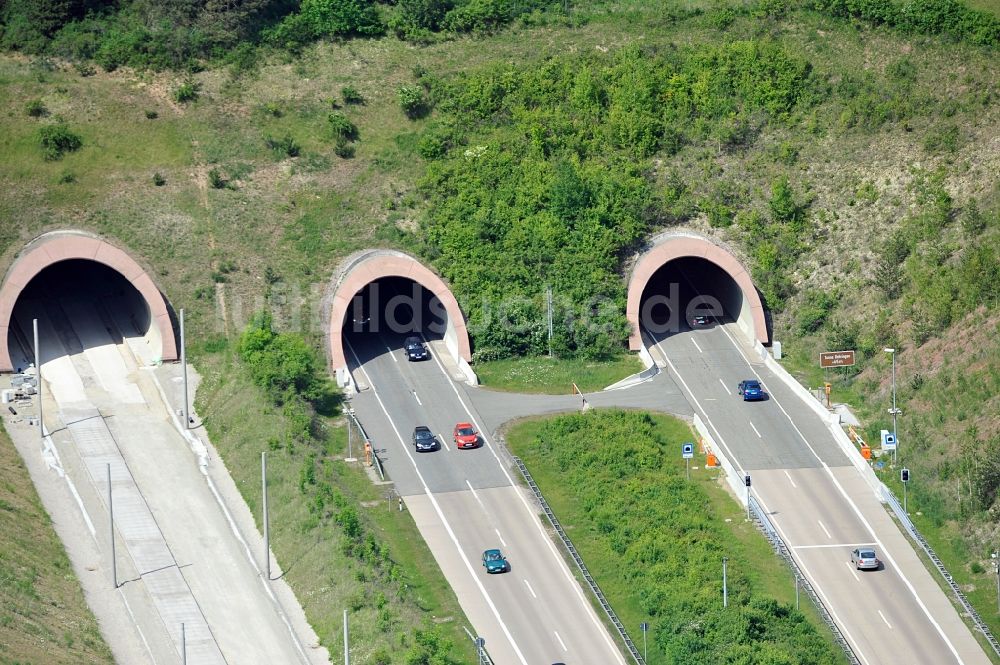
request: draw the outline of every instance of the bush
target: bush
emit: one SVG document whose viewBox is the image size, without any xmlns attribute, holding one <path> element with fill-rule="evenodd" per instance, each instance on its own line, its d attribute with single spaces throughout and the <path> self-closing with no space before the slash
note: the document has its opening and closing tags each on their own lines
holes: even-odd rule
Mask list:
<svg viewBox="0 0 1000 665">
<path fill-rule="evenodd" d="M 48 110 L 44 103 L 39 98 L 28 102 L 26 106 L 26 112 L 29 117 L 38 118 L 46 116 L 48 114 Z"/>
<path fill-rule="evenodd" d="M 335 142 L 334 151 L 339 157 L 346 159 L 353 158 L 355 155 L 355 146 L 344 138 L 338 137 Z"/>
<path fill-rule="evenodd" d="M 349 85 L 342 87 L 341 92 L 342 98 L 345 105 L 360 105 L 365 103 L 364 97 L 361 94 L 354 86 Z"/>
<path fill-rule="evenodd" d="M 406 116 L 412 120 L 424 117 L 428 112 L 428 103 L 422 88 L 410 85 L 404 85 L 397 89 L 397 95 L 401 108 Z"/>
<path fill-rule="evenodd" d="M 228 182 L 223 175 L 220 170 L 216 168 L 212 168 L 208 173 L 208 178 L 210 186 L 214 189 L 222 189 L 227 188 Z M 221 282 L 225 280 L 217 280 Z"/>
<path fill-rule="evenodd" d="M 43 152 L 44 160 L 49 161 L 55 161 L 60 159 L 68 152 L 73 152 L 82 147 L 82 140 L 80 136 L 71 131 L 66 124 L 45 125 L 39 129 L 39 142 Z"/>
<path fill-rule="evenodd" d="M 152 179 L 153 184 L 158 187 L 166 185 L 166 180 L 164 176 L 158 172 L 153 174 Z"/>
<path fill-rule="evenodd" d="M 329 113 L 328 119 L 329 127 L 333 137 L 350 141 L 357 140 L 359 136 L 358 130 L 355 124 L 348 119 L 343 113 L 337 112 Z"/>
<path fill-rule="evenodd" d="M 158 112 L 154 110 L 146 110 L 144 113 L 145 117 L 150 120 L 157 119 L 158 117 Z"/>
<path fill-rule="evenodd" d="M 276 138 L 269 136 L 265 136 L 265 143 L 274 153 L 278 158 L 293 157 L 297 157 L 301 151 L 301 147 L 289 134 L 281 138 Z"/>
<path fill-rule="evenodd" d="M 173 96 L 175 101 L 179 103 L 184 103 L 196 101 L 200 95 L 201 84 L 197 82 L 189 81 L 184 83 L 175 90 Z"/>
</svg>

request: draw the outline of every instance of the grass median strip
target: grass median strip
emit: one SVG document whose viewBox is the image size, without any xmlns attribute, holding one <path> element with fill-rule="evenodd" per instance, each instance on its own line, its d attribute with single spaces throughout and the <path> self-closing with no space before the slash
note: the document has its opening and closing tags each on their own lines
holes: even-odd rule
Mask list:
<svg viewBox="0 0 1000 665">
<path fill-rule="evenodd" d="M 704 469 L 699 462 L 687 482 L 679 446 L 693 437 L 687 423 L 667 416 L 617 410 L 598 411 L 523 421 L 512 426 L 505 437 L 513 453 L 521 457 L 634 641 L 641 643 L 640 623 L 649 622 L 649 662 L 834 663 L 847 662 L 818 619 L 803 601 L 802 612 L 795 609 L 793 576 L 754 527 L 742 519 L 743 511 L 718 482 L 719 471 Z M 722 603 L 722 557 L 728 557 L 728 609 Z"/>
</svg>

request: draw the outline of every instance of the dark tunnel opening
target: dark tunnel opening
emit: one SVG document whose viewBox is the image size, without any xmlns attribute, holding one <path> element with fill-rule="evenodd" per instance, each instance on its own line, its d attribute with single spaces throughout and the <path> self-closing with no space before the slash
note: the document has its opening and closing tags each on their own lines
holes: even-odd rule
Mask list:
<svg viewBox="0 0 1000 665">
<path fill-rule="evenodd" d="M 429 341 L 443 339 L 447 330 L 448 318 L 444 305 L 434 293 L 413 280 L 403 277 L 384 277 L 369 283 L 354 295 L 347 310 L 342 329 L 344 339 L 362 363 L 388 350 L 392 352 L 402 348 L 406 337 L 421 336 Z"/>
<path fill-rule="evenodd" d="M 13 309 L 7 342 L 14 369 L 25 367 L 34 360 L 33 320 L 38 319 L 42 363 L 66 355 L 75 355 L 95 346 L 124 343 L 125 338 L 146 336 L 150 331 L 152 319 L 149 307 L 137 289 L 120 273 L 99 262 L 80 259 L 72 259 L 50 265 L 35 276 L 20 293 Z"/>
<path fill-rule="evenodd" d="M 710 261 L 696 257 L 685 257 L 668 261 L 651 276 L 642 293 L 639 315 L 640 326 L 658 339 L 692 328 L 697 316 L 707 316 L 707 325 L 721 324 L 731 320 L 735 321 L 748 312 L 745 296 L 736 281 L 724 270 Z"/>
</svg>

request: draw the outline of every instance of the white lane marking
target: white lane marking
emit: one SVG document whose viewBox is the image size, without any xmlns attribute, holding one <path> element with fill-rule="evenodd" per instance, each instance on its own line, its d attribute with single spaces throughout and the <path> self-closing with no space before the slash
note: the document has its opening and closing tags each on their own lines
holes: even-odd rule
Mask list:
<svg viewBox="0 0 1000 665">
<path fill-rule="evenodd" d="M 537 599 L 537 596 L 527 579 L 524 579 L 524 582 L 527 587 L 533 598 Z"/>
<path fill-rule="evenodd" d="M 703 353 L 703 351 L 694 338 L 690 338 L 692 342 L 698 349 L 699 353 Z"/>
<path fill-rule="evenodd" d="M 411 389 L 411 392 L 418 404 L 418 405 L 423 406 L 422 402 L 419 397 L 415 390 Z"/>
<path fill-rule="evenodd" d="M 907 587 L 927 618 L 947 645 L 949 650 L 960 664 L 964 665 L 964 661 L 941 626 L 931 613 L 920 597 L 912 583 L 903 575 L 902 571 L 889 551 L 877 536 L 874 529 L 833 473 L 832 469 L 822 460 L 796 425 L 788 413 L 781 404 L 774 396 L 769 394 L 770 397 L 784 414 L 807 447 L 819 461 L 827 474 L 843 498 L 881 549 L 886 561 L 892 564 L 895 569 L 900 573 L 899 577 Z M 735 339 L 723 327 L 723 332 L 730 340 L 758 378 L 761 378 Z"/>
<path fill-rule="evenodd" d="M 490 443 L 485 430 L 476 419 L 471 409 L 462 397 L 450 376 L 436 356 L 436 354 L 430 354 L 446 379 L 472 423 L 480 433 L 485 446 L 490 450 L 511 486 L 515 488 L 515 492 L 549 550 L 553 558 L 576 593 L 578 598 L 620 665 L 627 665 L 619 649 L 612 640 L 609 632 L 599 618 L 585 595 L 581 586 L 573 576 L 563 558 L 557 550 L 542 524 L 540 519 L 516 484 L 494 448 Z"/>
<path fill-rule="evenodd" d="M 750 426 L 756 434 L 757 434 L 758 438 L 762 438 L 761 434 L 760 433 L 751 421 L 748 421 L 750 425 Z"/>
<path fill-rule="evenodd" d="M 476 500 L 485 512 L 487 508 L 476 491 L 469 480 L 467 478 L 466 483 L 473 495 Z M 506 543 L 502 544 L 506 547 Z"/>
<path fill-rule="evenodd" d="M 850 548 L 857 547 L 859 543 L 842 543 L 838 544 L 825 544 L 803 545 L 792 546 L 791 549 L 821 549 L 844 548 Z"/>
<path fill-rule="evenodd" d="M 389 423 L 402 446 L 404 452 L 411 462 L 425 492 L 446 530 L 469 574 L 472 578 L 522 665 L 528 665 L 527 661 L 515 641 L 509 629 L 503 620 L 496 606 L 473 568 L 456 535 L 444 514 L 435 496 L 430 490 L 404 440 L 377 391 L 374 384 L 356 355 L 346 337 L 345 342 L 357 362 L 359 370 L 364 374 L 372 392 L 386 416 Z"/>
<path fill-rule="evenodd" d="M 450 448 L 445 438 L 439 434 L 437 436 L 439 440 L 442 444 L 446 450 L 450 452 Z"/>
<path fill-rule="evenodd" d="M 398 360 L 395 355 L 393 351 L 384 340 L 381 341 L 387 350 L 390 357 L 392 358 L 393 362 L 398 363 Z M 358 356 L 355 355 L 356 361 Z M 381 340 L 381 335 L 380 338 Z"/>
<path fill-rule="evenodd" d="M 878 609 L 878 613 L 882 619 L 889 629 L 892 629 L 892 626 L 886 618 L 882 611 Z"/>
<path fill-rule="evenodd" d="M 495 529 L 495 531 L 500 542 L 503 547 L 507 547 L 507 544 L 500 533 L 499 529 Z"/>
<path fill-rule="evenodd" d="M 797 486 L 791 476 L 788 472 L 787 470 L 783 470 L 785 474 L 793 488 L 797 488 Z"/>
<path fill-rule="evenodd" d="M 706 427 L 710 427 L 715 433 L 716 439 L 719 444 L 726 452 L 735 465 L 740 466 L 739 460 L 725 442 L 718 430 L 708 417 L 707 413 L 677 369 L 666 355 L 665 351 L 661 345 L 660 350 L 664 356 L 675 377 L 680 381 L 683 388 L 705 419 Z M 859 658 L 867 665 L 871 663 L 862 651 L 848 629 L 846 624 L 841 620 L 822 587 L 814 584 L 815 591 L 822 597 L 832 616 L 850 641 L 855 646 L 855 650 Z M 776 528 L 786 543 L 790 541 L 778 522 L 775 518 L 773 522 Z M 808 568 L 803 561 L 799 560 L 799 566 L 808 577 L 815 580 Z M 757 500 L 767 513 L 771 515 L 771 511 L 767 506 L 762 497 L 758 493 Z M 738 472 L 743 475 L 744 471 L 739 467 Z M 655 342 L 658 347 L 662 342 Z"/>
<path fill-rule="evenodd" d="M 818 520 L 817 521 L 819 525 L 827 536 L 828 538 L 832 539 L 832 537 L 830 533 L 822 522 L 822 521 Z"/>
<path fill-rule="evenodd" d="M 727 395 L 731 395 L 731 394 L 728 388 L 722 378 L 718 378 L 719 382 L 722 384 L 723 388 Z"/>
<path fill-rule="evenodd" d="M 860 582 L 860 578 L 858 577 L 857 572 L 855 566 L 851 563 L 845 561 L 845 564 L 848 568 L 855 580 Z"/>
<path fill-rule="evenodd" d="M 553 631 L 555 636 L 563 650 L 564 651 L 568 651 L 567 646 L 566 648 L 565 644 L 559 635 L 557 631 Z"/>
</svg>

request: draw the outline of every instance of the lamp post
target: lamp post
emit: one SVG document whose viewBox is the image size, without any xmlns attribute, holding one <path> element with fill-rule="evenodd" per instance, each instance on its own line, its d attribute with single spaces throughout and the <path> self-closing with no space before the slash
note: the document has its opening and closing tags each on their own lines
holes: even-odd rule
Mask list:
<svg viewBox="0 0 1000 665">
<path fill-rule="evenodd" d="M 724 608 L 728 607 L 727 575 L 727 565 L 728 557 L 722 557 L 723 569 L 723 596 Z"/>
<path fill-rule="evenodd" d="M 897 423 L 897 416 L 899 411 L 896 405 L 896 377 L 895 348 L 884 348 L 884 352 L 890 353 L 892 361 L 892 407 L 889 412 L 891 413 L 893 420 L 893 438 L 898 448 Z M 894 447 L 893 452 L 893 464 L 896 460 L 896 450 Z"/>
</svg>

